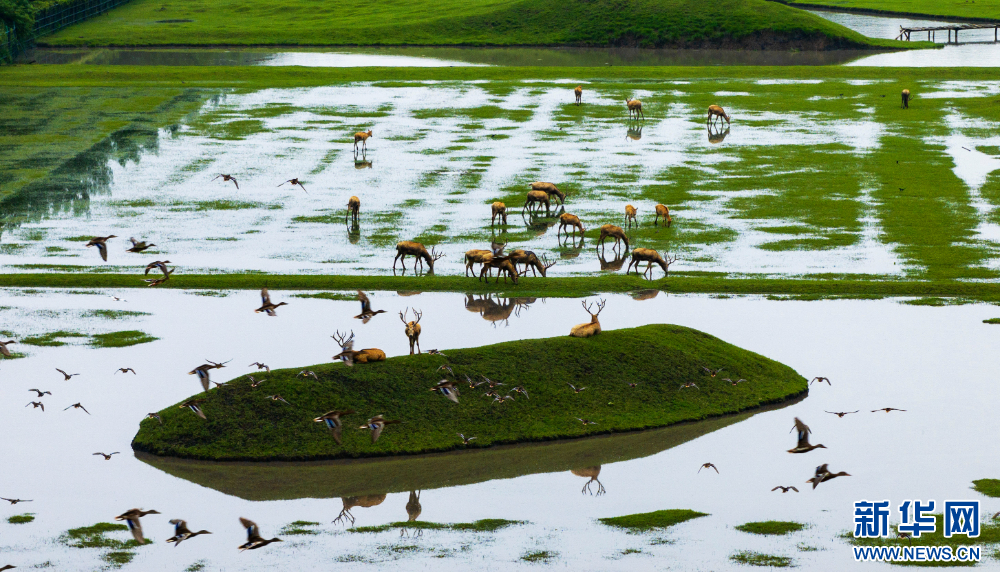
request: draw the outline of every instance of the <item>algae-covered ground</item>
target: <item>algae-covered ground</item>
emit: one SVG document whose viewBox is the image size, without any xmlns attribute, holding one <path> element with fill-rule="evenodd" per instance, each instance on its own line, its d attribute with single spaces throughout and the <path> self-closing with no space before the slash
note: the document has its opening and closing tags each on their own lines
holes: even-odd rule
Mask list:
<svg viewBox="0 0 1000 572">
<path fill-rule="evenodd" d="M 448 358 L 428 354 L 396 357 L 380 363 L 355 365 L 323 364 L 308 367 L 319 379 L 298 375 L 300 369 L 272 371 L 255 390 L 244 376 L 197 397 L 207 420 L 176 404 L 160 411 L 163 423 L 151 418 L 143 421 L 133 443 L 133 449 L 154 454 L 213 460 L 286 460 L 378 456 L 484 447 L 496 444 L 557 439 L 656 427 L 735 412 L 790 398 L 806 391 L 806 380 L 789 368 L 695 330 L 678 326 L 654 325 L 603 333 L 591 339 L 559 338 L 519 341 L 447 352 Z M 437 366 L 448 363 L 454 370 L 463 388 L 457 404 L 430 389 L 442 378 Z M 344 417 L 343 445 L 337 446 L 323 424 L 312 419 L 332 409 L 358 411 Z M 358 429 L 370 417 L 379 414 L 402 423 L 386 427 L 377 443 L 370 443 L 369 431 Z M 498 405 L 483 386 L 472 390 L 464 380 L 466 373 L 476 382 L 486 377 L 505 385 L 495 387 L 500 395 L 518 396 Z M 725 367 L 728 374 L 750 380 L 737 386 L 705 375 L 702 367 Z M 465 446 L 457 433 L 477 438 Z M 513 391 L 515 385 L 526 389 L 528 397 Z M 279 394 L 288 403 L 267 398 Z M 656 359 L 634 359 L 638 355 L 650 355 Z M 680 388 L 691 381 L 699 387 Z M 575 392 L 569 384 L 587 389 Z"/>
</svg>

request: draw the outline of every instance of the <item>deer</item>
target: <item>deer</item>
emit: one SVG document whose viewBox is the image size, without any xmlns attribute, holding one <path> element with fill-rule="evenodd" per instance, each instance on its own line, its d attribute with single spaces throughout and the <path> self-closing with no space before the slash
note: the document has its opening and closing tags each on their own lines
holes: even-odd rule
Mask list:
<svg viewBox="0 0 1000 572">
<path fill-rule="evenodd" d="M 532 270 L 533 276 L 537 276 L 536 271 L 546 278 L 546 270 L 556 264 L 553 262 L 549 263 L 543 256 L 540 260 L 534 252 L 517 249 L 511 252 L 509 256 L 516 269 L 518 264 L 525 264 L 525 270 L 520 274 L 525 274 L 529 268 Z"/>
<path fill-rule="evenodd" d="M 717 144 L 723 142 L 730 132 L 730 128 L 726 126 L 725 130 L 713 131 L 711 125 L 709 125 L 708 130 L 708 140 L 710 144 Z"/>
<path fill-rule="evenodd" d="M 492 203 L 491 208 L 492 212 L 491 223 L 491 227 L 494 226 L 496 219 L 499 218 L 502 220 L 502 225 L 507 225 L 507 207 L 503 202 L 497 201 Z"/>
<path fill-rule="evenodd" d="M 625 231 L 620 227 L 615 225 L 607 224 L 600 227 L 600 236 L 597 245 L 600 246 L 603 253 L 604 247 L 604 241 L 609 237 L 614 238 L 615 242 L 613 247 L 613 251 L 617 250 L 621 242 L 623 241 L 625 245 L 625 249 L 629 250 L 629 241 Z"/>
<path fill-rule="evenodd" d="M 677 261 L 678 257 L 667 257 L 665 260 L 655 249 L 637 248 L 632 251 L 631 259 L 627 268 L 626 275 L 631 269 L 634 266 L 638 276 L 638 267 L 640 262 L 647 262 L 647 267 L 643 274 L 644 277 L 648 272 L 650 275 L 650 279 L 652 279 L 652 264 L 656 263 L 665 271 L 665 278 L 668 274 L 669 265 Z"/>
<path fill-rule="evenodd" d="M 910 97 L 910 93 L 909 89 L 903 89 L 901 96 L 901 108 L 908 109 L 908 104 Z"/>
<path fill-rule="evenodd" d="M 424 261 L 428 263 L 429 272 L 433 273 L 434 262 L 443 257 L 445 255 L 436 253 L 434 247 L 428 252 L 424 245 L 418 242 L 412 241 L 401 241 L 396 244 L 397 255 L 394 260 L 393 270 L 395 270 L 396 260 L 402 262 L 403 269 L 405 270 L 405 256 L 413 256 L 417 259 L 414 263 L 414 271 L 416 272 L 418 262 L 422 270 Z"/>
<path fill-rule="evenodd" d="M 642 119 L 644 122 L 644 115 L 642 111 L 642 102 L 637 99 L 625 99 L 629 113 L 629 119 L 632 119 L 633 115 L 637 121 L 642 114 Z"/>
<path fill-rule="evenodd" d="M 532 191 L 543 191 L 551 198 L 552 194 L 559 198 L 559 204 L 564 204 L 564 201 L 567 195 L 559 190 L 553 183 L 547 182 L 533 182 L 530 187 Z"/>
<path fill-rule="evenodd" d="M 497 284 L 502 273 L 506 284 L 508 276 L 516 286 L 518 279 L 518 273 L 509 257 L 504 257 L 492 256 L 490 260 L 484 263 L 480 273 L 479 279 L 482 280 L 490 270 L 495 268 L 499 271 L 496 280 Z M 485 279 L 488 283 L 488 278 Z"/>
<path fill-rule="evenodd" d="M 349 367 L 357 363 L 361 364 L 382 361 L 386 361 L 386 355 L 384 351 L 374 348 L 370 348 L 357 351 L 353 350 L 354 331 L 351 331 L 350 336 L 340 333 L 338 329 L 335 334 L 331 336 L 341 347 L 341 352 L 331 358 L 334 360 L 341 360 Z"/>
<path fill-rule="evenodd" d="M 359 141 L 362 145 L 362 149 L 366 151 L 366 145 L 367 139 L 372 136 L 372 130 L 370 129 L 366 132 L 358 132 L 354 134 L 354 148 L 356 153 L 357 151 Z"/>
<path fill-rule="evenodd" d="M 557 231 L 557 239 L 562 230 L 568 227 L 572 227 L 572 234 L 574 238 L 578 228 L 581 237 L 584 237 L 585 230 L 583 225 L 578 216 L 564 212 L 559 218 L 559 227 Z"/>
<path fill-rule="evenodd" d="M 626 227 L 629 228 L 634 224 L 638 227 L 637 218 L 637 209 L 633 205 L 629 204 L 625 208 L 625 213 Z"/>
<path fill-rule="evenodd" d="M 597 313 L 592 313 L 590 309 L 592 305 L 588 305 L 585 300 L 581 302 L 583 307 L 591 317 L 591 321 L 588 323 L 579 324 L 571 328 L 570 337 L 584 338 L 591 337 L 600 333 L 601 329 L 598 316 L 605 306 L 605 300 L 601 299 L 597 305 Z"/>
<path fill-rule="evenodd" d="M 541 191 L 532 190 L 528 192 L 525 204 L 522 210 L 522 216 L 526 209 L 530 212 L 540 209 L 542 203 L 544 204 L 547 212 L 551 209 L 548 193 Z M 532 205 L 538 205 L 533 209 L 528 207 Z"/>
<path fill-rule="evenodd" d="M 637 128 L 629 127 L 627 130 L 626 139 L 634 141 L 640 140 L 642 136 L 642 127 L 640 124 Z"/>
<path fill-rule="evenodd" d="M 359 221 L 360 199 L 356 196 L 351 196 L 347 204 L 347 211 L 345 215 L 345 225 L 349 217 L 355 224 Z"/>
<path fill-rule="evenodd" d="M 343 509 L 333 523 L 347 522 L 348 520 L 353 526 L 355 519 L 350 510 L 356 507 L 368 508 L 379 505 L 386 499 L 386 494 L 380 495 L 369 495 L 354 497 L 346 497 L 341 499 L 343 504 Z"/>
<path fill-rule="evenodd" d="M 613 271 L 611 272 L 619 271 L 622 267 L 627 257 L 627 253 L 619 253 L 613 251 L 616 257 L 610 261 L 605 259 L 603 253 L 598 253 L 599 264 L 602 271 Z"/>
<path fill-rule="evenodd" d="M 713 119 L 718 118 L 724 119 L 728 126 L 731 122 L 729 116 L 721 106 L 715 105 L 713 104 L 708 107 L 707 123 L 713 121 Z"/>
<path fill-rule="evenodd" d="M 574 89 L 575 98 L 575 102 L 578 106 L 582 104 L 582 91 L 583 93 L 582 86 L 577 85 Z"/>
<path fill-rule="evenodd" d="M 477 263 L 481 264 L 485 264 L 491 260 L 493 256 L 492 252 L 488 250 L 474 249 L 465 252 L 466 271 L 466 275 L 468 278 L 470 269 L 474 272 L 473 265 Z"/>
<path fill-rule="evenodd" d="M 410 351 L 410 355 L 414 355 L 414 345 L 416 345 L 417 352 L 418 354 L 422 353 L 419 344 L 419 338 L 421 331 L 421 327 L 418 323 L 422 317 L 422 312 L 414 309 L 415 320 L 407 322 L 406 315 L 409 309 L 407 307 L 405 312 L 399 313 L 401 321 L 405 324 L 405 333 L 409 340 Z"/>
<path fill-rule="evenodd" d="M 655 209 L 656 216 L 654 219 L 654 226 L 657 226 L 658 220 L 662 216 L 668 228 L 672 225 L 672 218 L 670 217 L 669 208 L 662 204 L 656 204 Z"/>
<path fill-rule="evenodd" d="M 598 479 L 602 467 L 599 464 L 598 466 L 594 466 L 571 470 L 573 475 L 590 479 L 584 486 L 581 492 L 583 494 L 589 493 L 593 494 L 590 488 L 592 483 L 596 482 L 598 487 L 596 495 L 599 496 L 605 494 L 606 490 L 605 488 Z"/>
</svg>

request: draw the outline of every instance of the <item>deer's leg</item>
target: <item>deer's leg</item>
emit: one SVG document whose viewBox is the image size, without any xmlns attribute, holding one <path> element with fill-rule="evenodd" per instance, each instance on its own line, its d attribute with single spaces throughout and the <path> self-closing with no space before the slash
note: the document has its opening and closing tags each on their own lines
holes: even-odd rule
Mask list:
<svg viewBox="0 0 1000 572">
<path fill-rule="evenodd" d="M 414 338 L 414 343 L 416 344 L 417 350 L 417 354 L 422 353 L 420 349 L 419 342 L 419 336 L 418 336 Z"/>
<path fill-rule="evenodd" d="M 396 257 L 394 259 L 393 270 L 395 270 L 396 264 L 396 263 L 401 257 L 401 253 L 397 253 Z M 405 260 L 404 262 L 404 269 L 405 267 Z"/>
</svg>

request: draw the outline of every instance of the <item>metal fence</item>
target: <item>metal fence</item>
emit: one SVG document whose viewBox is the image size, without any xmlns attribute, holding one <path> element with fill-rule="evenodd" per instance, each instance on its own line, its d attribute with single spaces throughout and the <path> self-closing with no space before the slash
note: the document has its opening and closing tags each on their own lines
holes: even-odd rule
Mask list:
<svg viewBox="0 0 1000 572">
<path fill-rule="evenodd" d="M 12 62 L 15 58 L 27 48 L 29 42 L 20 38 L 15 27 L 8 27 L 5 22 L 0 21 L 0 63 Z"/>
<path fill-rule="evenodd" d="M 125 3 L 130 0 L 76 0 L 71 2 L 59 4 L 40 10 L 35 15 L 35 26 L 33 32 L 33 37 L 38 37 L 52 33 L 68 26 L 85 20 L 100 14 Z"/>
</svg>

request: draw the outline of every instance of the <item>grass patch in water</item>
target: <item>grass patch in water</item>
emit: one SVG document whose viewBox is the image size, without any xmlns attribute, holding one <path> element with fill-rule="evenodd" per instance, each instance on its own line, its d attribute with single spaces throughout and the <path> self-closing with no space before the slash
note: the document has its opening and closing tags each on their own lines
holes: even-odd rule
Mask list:
<svg viewBox="0 0 1000 572">
<path fill-rule="evenodd" d="M 520 560 L 532 563 L 541 563 L 546 564 L 550 563 L 558 557 L 559 552 L 547 551 L 536 551 L 534 552 L 527 553 L 521 556 Z"/>
<path fill-rule="evenodd" d="M 740 531 L 760 535 L 784 535 L 805 529 L 805 525 L 797 522 L 789 521 L 764 521 L 760 522 L 751 522 L 733 527 Z"/>
<path fill-rule="evenodd" d="M 62 339 L 71 338 L 85 338 L 89 336 L 83 333 L 68 331 L 56 331 L 37 336 L 33 336 L 21 339 L 20 343 L 27 345 L 46 347 L 57 347 L 67 345 Z"/>
<path fill-rule="evenodd" d="M 124 541 L 107 537 L 108 533 L 115 532 L 128 531 L 128 527 L 124 524 L 102 523 L 71 529 L 60 536 L 59 541 L 66 546 L 74 548 L 95 548 L 117 550 L 122 550 L 140 546 L 132 539 Z"/>
<path fill-rule="evenodd" d="M 979 479 L 974 481 L 973 482 L 973 489 L 982 494 L 994 498 L 1000 498 L 1000 479 Z"/>
<path fill-rule="evenodd" d="M 183 570 L 185 572 L 200 572 L 206 569 L 207 566 L 204 560 L 200 560 L 194 563 L 193 563 Z"/>
<path fill-rule="evenodd" d="M 612 527 L 624 529 L 630 532 L 648 532 L 652 530 L 666 528 L 696 518 L 708 516 L 708 514 L 686 509 L 671 509 L 614 517 L 598 518 L 601 523 Z"/>
<path fill-rule="evenodd" d="M 987 319 L 983 320 L 983 323 L 988 324 L 1000 324 L 1000 318 L 990 318 L 992 319 Z"/>
<path fill-rule="evenodd" d="M 14 515 L 7 518 L 7 522 L 11 524 L 25 524 L 33 522 L 35 519 L 34 513 L 26 513 L 19 515 Z"/>
<path fill-rule="evenodd" d="M 298 294 L 294 294 L 293 297 L 302 298 L 324 299 L 338 301 L 357 301 L 357 294 L 352 294 L 333 292 L 318 292 L 320 293 Z"/>
<path fill-rule="evenodd" d="M 295 521 L 285 526 L 280 530 L 279 535 L 288 535 L 292 536 L 297 535 L 316 535 L 320 533 L 312 528 L 320 525 L 320 523 L 308 521 Z"/>
<path fill-rule="evenodd" d="M 123 331 L 92 335 L 90 345 L 97 348 L 113 348 L 128 347 L 154 341 L 159 339 L 143 332 L 134 330 Z"/>
<path fill-rule="evenodd" d="M 108 320 L 115 320 L 124 319 L 132 317 L 148 316 L 152 314 L 139 311 L 97 309 L 83 312 L 82 316 L 88 318 L 98 318 Z"/>
<path fill-rule="evenodd" d="M 974 546 L 995 547 L 1000 544 L 1000 523 L 980 523 L 980 537 L 968 538 L 964 535 L 955 535 L 950 538 L 944 538 L 943 514 L 935 514 L 936 530 L 932 533 L 922 533 L 919 539 L 909 539 L 899 538 L 895 536 L 898 532 L 898 525 L 891 525 L 890 532 L 892 536 L 879 538 L 855 538 L 852 531 L 845 531 L 839 536 L 853 546 L 895 546 L 904 547 L 913 545 L 937 547 L 942 546 L 950 546 L 953 551 L 960 546 Z M 974 566 L 976 562 L 948 562 L 949 566 Z M 893 564 L 902 566 L 913 565 L 928 565 L 920 562 L 893 562 Z"/>
<path fill-rule="evenodd" d="M 788 557 L 772 555 L 753 551 L 740 551 L 730 556 L 729 559 L 734 562 L 745 565 L 761 567 L 772 567 L 783 568 L 792 566 L 792 559 Z"/>
</svg>

